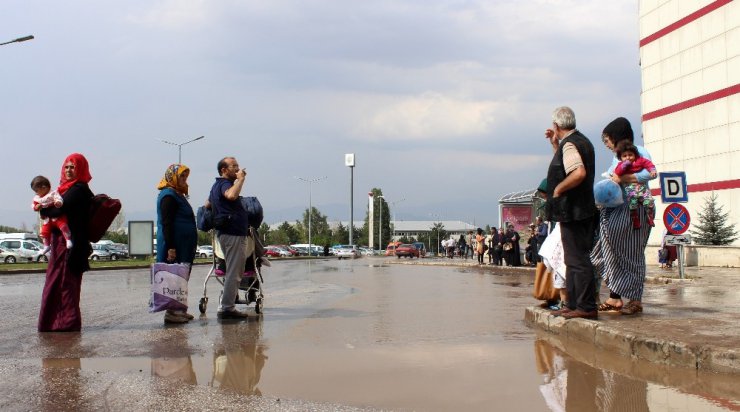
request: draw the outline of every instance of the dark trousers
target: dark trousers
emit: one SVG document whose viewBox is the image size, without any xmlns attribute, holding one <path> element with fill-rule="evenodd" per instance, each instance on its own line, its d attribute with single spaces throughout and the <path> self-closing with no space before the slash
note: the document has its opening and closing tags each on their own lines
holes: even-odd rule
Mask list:
<svg viewBox="0 0 740 412">
<path fill-rule="evenodd" d="M 592 264 L 589 255 L 593 246 L 594 232 L 594 219 L 590 218 L 584 220 L 569 222 L 560 222 L 561 233 L 566 271 L 566 288 L 568 296 L 568 307 L 573 310 L 577 309 L 587 312 L 596 311 L 595 287 Z"/>
</svg>

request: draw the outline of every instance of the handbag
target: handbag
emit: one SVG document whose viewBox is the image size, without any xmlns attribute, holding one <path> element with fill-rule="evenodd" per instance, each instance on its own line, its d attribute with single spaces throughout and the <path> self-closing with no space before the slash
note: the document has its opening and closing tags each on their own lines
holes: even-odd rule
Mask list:
<svg viewBox="0 0 740 412">
<path fill-rule="evenodd" d="M 190 264 L 180 263 L 171 264 L 159 262 L 152 264 L 150 277 L 151 287 L 151 295 L 149 303 L 149 312 L 152 313 L 164 310 L 182 311 L 187 310 L 188 294 L 188 282 L 190 275 Z"/>
<path fill-rule="evenodd" d="M 513 249 L 513 247 L 512 243 L 508 242 L 506 242 L 505 244 L 504 242 L 503 249 L 505 251 L 509 251 Z"/>
<path fill-rule="evenodd" d="M 535 273 L 533 296 L 535 299 L 542 300 L 554 300 L 559 297 L 559 293 L 553 286 L 553 277 L 552 272 L 548 271 L 544 263 L 538 262 L 536 266 Z"/>
</svg>

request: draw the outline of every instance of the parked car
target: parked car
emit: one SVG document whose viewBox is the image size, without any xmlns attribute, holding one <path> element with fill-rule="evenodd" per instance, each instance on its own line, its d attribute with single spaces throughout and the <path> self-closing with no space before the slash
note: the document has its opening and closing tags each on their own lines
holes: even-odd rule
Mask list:
<svg viewBox="0 0 740 412">
<path fill-rule="evenodd" d="M 296 249 L 291 246 L 287 245 L 271 245 L 269 246 L 274 246 L 287 251 L 290 253 L 290 256 L 299 256 L 300 254 L 300 252 Z"/>
<path fill-rule="evenodd" d="M 16 252 L 23 258 L 23 260 L 39 262 L 48 262 L 48 256 L 41 253 L 43 247 L 38 247 L 36 241 L 20 239 L 6 239 L 1 241 L 0 242 L 0 247 Z"/>
<path fill-rule="evenodd" d="M 101 260 L 112 260 L 112 257 L 106 245 L 91 243 L 92 253 L 89 258 L 94 261 Z"/>
<path fill-rule="evenodd" d="M 360 257 L 360 252 L 356 246 L 343 245 L 335 249 L 335 256 L 337 256 L 339 260 L 346 258 L 352 259 Z"/>
<path fill-rule="evenodd" d="M 358 247 L 358 249 L 361 255 L 368 256 L 372 256 L 379 255 L 381 254 L 377 251 L 371 248 L 367 247 Z"/>
<path fill-rule="evenodd" d="M 196 257 L 205 258 L 212 258 L 214 253 L 213 250 L 213 246 L 211 245 L 200 245 L 196 250 Z"/>
<path fill-rule="evenodd" d="M 283 253 L 289 253 L 285 251 L 273 246 L 268 246 L 264 248 L 265 254 L 265 256 L 272 257 L 279 257 L 283 256 Z"/>
<path fill-rule="evenodd" d="M 0 261 L 11 264 L 12 263 L 16 263 L 20 261 L 24 260 L 19 253 L 11 250 L 0 247 Z"/>
<path fill-rule="evenodd" d="M 275 245 L 269 245 L 266 247 L 273 249 L 279 254 L 278 257 L 291 257 L 294 255 L 290 251 L 281 246 Z"/>
<path fill-rule="evenodd" d="M 416 242 L 411 245 L 415 246 L 419 251 L 419 257 L 423 257 L 422 258 L 426 256 L 427 252 L 425 244 L 422 242 Z"/>
<path fill-rule="evenodd" d="M 395 248 L 395 254 L 398 258 L 405 257 L 413 258 L 415 257 L 419 258 L 420 254 L 419 250 L 414 245 L 410 244 L 402 244 Z"/>
<path fill-rule="evenodd" d="M 103 245 L 106 250 L 110 253 L 110 257 L 113 261 L 121 259 L 127 259 L 128 257 L 128 251 L 120 248 L 118 247 L 114 244 L 110 245 Z"/>
</svg>

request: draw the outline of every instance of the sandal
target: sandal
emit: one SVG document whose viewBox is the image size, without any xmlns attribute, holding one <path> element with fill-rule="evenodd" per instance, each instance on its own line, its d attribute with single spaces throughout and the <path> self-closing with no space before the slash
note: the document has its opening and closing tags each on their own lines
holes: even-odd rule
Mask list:
<svg viewBox="0 0 740 412">
<path fill-rule="evenodd" d="M 598 311 L 601 312 L 606 312 L 615 313 L 619 312 L 622 308 L 623 307 L 618 307 L 610 304 L 608 303 L 603 303 L 598 306 Z"/>
<path fill-rule="evenodd" d="M 632 315 L 643 312 L 643 309 L 640 303 L 637 303 L 633 301 L 632 301 L 628 303 L 621 309 L 621 314 L 626 315 Z"/>
</svg>

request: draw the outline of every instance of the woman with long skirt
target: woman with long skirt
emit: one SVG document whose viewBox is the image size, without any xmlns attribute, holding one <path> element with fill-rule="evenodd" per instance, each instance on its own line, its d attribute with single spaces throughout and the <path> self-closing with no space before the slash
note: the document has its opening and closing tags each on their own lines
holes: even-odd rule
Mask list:
<svg viewBox="0 0 740 412">
<path fill-rule="evenodd" d="M 89 172 L 88 162 L 84 156 L 77 152 L 68 156 L 64 161 L 61 172 L 60 185 L 57 190 L 63 198 L 63 205 L 56 213 L 66 215 L 73 242 L 72 247 L 68 249 L 64 236 L 56 229 L 51 232 L 51 249 L 42 296 L 38 325 L 38 332 L 73 332 L 81 330 L 80 298 L 82 274 L 89 269 L 88 257 L 92 251 L 89 241 L 88 230 L 90 215 L 90 207 L 93 194 L 89 188 L 88 183 L 92 178 Z M 45 209 L 47 217 L 55 217 L 54 208 Z"/>
</svg>

